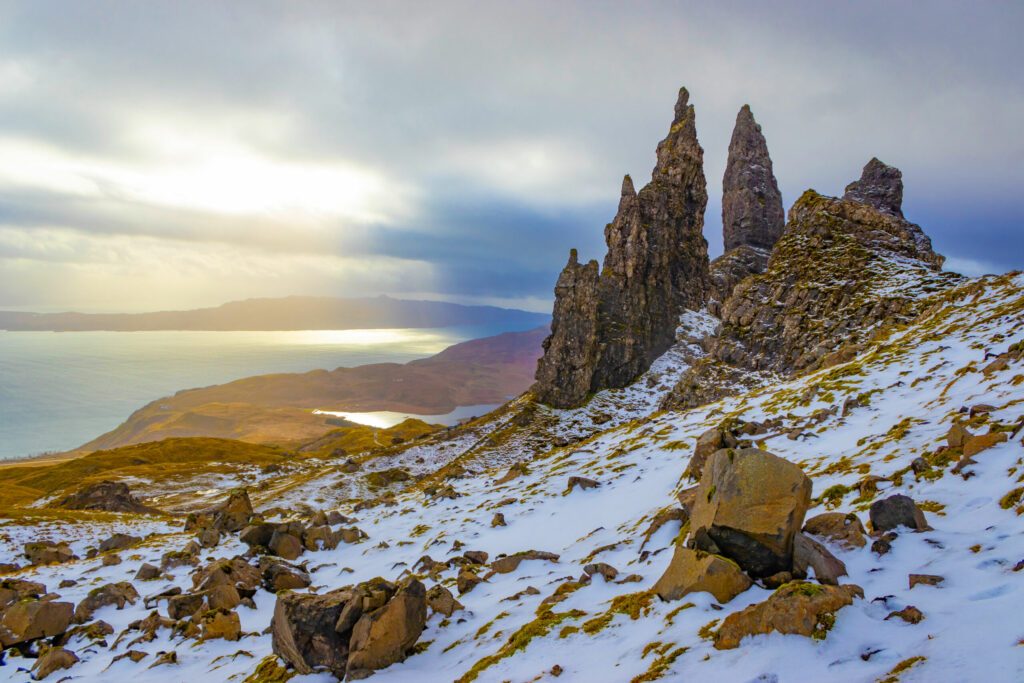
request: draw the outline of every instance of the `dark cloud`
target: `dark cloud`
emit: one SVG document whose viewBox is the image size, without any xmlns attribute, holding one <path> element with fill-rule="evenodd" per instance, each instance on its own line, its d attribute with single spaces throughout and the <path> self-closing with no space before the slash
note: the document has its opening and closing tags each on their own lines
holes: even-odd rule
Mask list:
<svg viewBox="0 0 1024 683">
<path fill-rule="evenodd" d="M 179 151 L 162 148 L 160 126 L 232 142 L 267 160 L 302 165 L 351 164 L 394 184 L 397 210 L 384 199 L 379 219 L 322 216 L 315 225 L 268 212 L 226 213 L 150 201 L 116 185 L 94 194 L 12 182 L 0 157 L 0 259 L 18 259 L 23 272 L 34 258 L 74 263 L 74 251 L 29 243 L 57 228 L 107 245 L 154 239 L 201 251 L 209 264 L 220 250 L 225 264 L 276 255 L 356 257 L 410 273 L 375 281 L 457 297 L 548 298 L 569 246 L 600 259 L 604 225 L 612 216 L 622 173 L 646 179 L 680 84 L 692 90 L 711 194 L 705 230 L 713 254 L 721 251 L 719 188 L 731 126 L 738 106 L 749 101 L 764 128 L 787 205 L 807 187 L 838 194 L 872 155 L 904 169 L 907 215 L 930 232 L 939 250 L 977 270 L 1024 267 L 1023 140 L 1017 129 L 1024 114 L 1022 8 L 1018 3 L 671 3 L 389 3 L 282 2 L 216 3 L 193 1 L 134 3 L 0 3 L 0 142 L 33 143 L 86 164 L 129 165 L 140 171 L 174 161 Z M 354 275 L 346 270 L 334 282 L 265 278 L 281 295 L 305 286 L 352 288 Z M 105 247 L 80 250 L 80 258 L 101 267 Z M 224 264 L 211 267 L 210 280 L 232 276 Z"/>
</svg>

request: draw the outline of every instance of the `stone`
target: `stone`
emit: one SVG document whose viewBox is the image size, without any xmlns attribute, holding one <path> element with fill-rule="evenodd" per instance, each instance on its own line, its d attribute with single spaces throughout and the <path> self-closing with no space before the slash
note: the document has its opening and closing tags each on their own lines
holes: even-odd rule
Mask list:
<svg viewBox="0 0 1024 683">
<path fill-rule="evenodd" d="M 785 221 L 781 195 L 773 172 L 772 163 L 760 125 L 755 121 L 749 105 L 744 105 L 738 112 L 728 151 L 728 158 L 722 188 L 723 193 L 722 208 L 724 248 L 726 252 L 741 246 L 751 246 L 770 251 L 782 233 Z"/>
<path fill-rule="evenodd" d="M 66 542 L 62 542 L 55 544 L 51 544 L 43 542 L 29 542 L 24 545 L 24 555 L 32 565 L 37 565 L 56 564 L 68 562 L 75 559 L 78 559 Z"/>
<path fill-rule="evenodd" d="M 569 494 L 576 486 L 581 490 L 585 490 L 599 487 L 600 483 L 592 479 L 578 476 L 570 476 L 564 494 Z"/>
<path fill-rule="evenodd" d="M 436 584 L 429 589 L 426 593 L 426 599 L 428 607 L 434 612 L 443 614 L 446 617 L 450 617 L 455 611 L 465 609 L 455 598 L 450 590 L 440 584 Z"/>
<path fill-rule="evenodd" d="M 609 564 L 602 562 L 597 563 L 592 563 L 584 566 L 584 571 L 586 575 L 591 576 L 598 574 L 602 576 L 606 582 L 614 581 L 618 575 L 619 571 Z"/>
<path fill-rule="evenodd" d="M 275 531 L 272 536 L 268 546 L 269 550 L 275 555 L 287 560 L 292 560 L 296 559 L 302 554 L 304 547 L 299 538 L 288 533 L 283 533 L 279 531 Z"/>
<path fill-rule="evenodd" d="M 792 568 L 794 536 L 801 527 L 811 499 L 811 481 L 797 465 L 765 451 L 748 448 L 718 450 L 709 459 L 701 479 L 690 521 L 691 529 L 697 549 L 714 552 L 733 560 L 752 577 L 759 578 Z"/>
<path fill-rule="evenodd" d="M 793 565 L 793 573 L 809 577 L 809 570 L 813 569 L 815 579 L 820 583 L 832 585 L 837 585 L 839 577 L 848 575 L 845 564 L 829 552 L 827 548 L 802 533 L 797 533 L 794 538 Z"/>
<path fill-rule="evenodd" d="M 135 579 L 143 581 L 154 580 L 158 578 L 161 574 L 160 568 L 148 563 L 144 563 L 140 567 L 135 576 Z"/>
<path fill-rule="evenodd" d="M 354 596 L 352 590 L 342 589 L 320 595 L 284 592 L 278 596 L 271 624 L 272 651 L 293 667 L 299 675 L 313 674 L 314 668 L 325 667 L 340 680 L 345 677 L 348 655 L 349 632 L 339 633 L 335 628 L 342 610 Z"/>
<path fill-rule="evenodd" d="M 264 558 L 261 562 L 262 579 L 264 588 L 273 593 L 284 590 L 291 590 L 305 588 L 311 585 L 312 581 L 307 572 L 286 562 Z"/>
<path fill-rule="evenodd" d="M 985 434 L 971 436 L 964 441 L 963 448 L 963 458 L 969 458 L 997 444 L 1008 441 L 1008 435 L 1004 432 L 990 432 Z"/>
<path fill-rule="evenodd" d="M 915 531 L 921 531 L 930 529 L 923 513 L 911 498 L 902 494 L 898 494 L 873 502 L 869 510 L 869 515 L 872 527 L 875 533 L 880 533 L 892 530 L 902 526 Z"/>
<path fill-rule="evenodd" d="M 0 612 L 19 601 L 31 598 L 39 598 L 48 593 L 44 584 L 23 579 L 13 578 L 9 578 L 0 581 Z"/>
<path fill-rule="evenodd" d="M 160 510 L 143 504 L 131 494 L 129 487 L 125 483 L 105 480 L 97 483 L 88 485 L 80 489 L 75 493 L 57 502 L 56 507 L 75 510 L 91 510 L 111 512 L 143 514 L 164 514 Z"/>
<path fill-rule="evenodd" d="M 499 527 L 503 527 L 507 526 L 504 514 L 499 512 L 496 512 L 493 517 L 490 525 L 492 528 Z"/>
<path fill-rule="evenodd" d="M 94 589 L 89 592 L 86 598 L 79 603 L 74 612 L 74 619 L 76 623 L 84 623 L 90 620 L 96 610 L 106 606 L 115 605 L 118 610 L 123 609 L 126 604 L 133 605 L 139 600 L 139 594 L 131 583 L 126 581 L 108 584 Z"/>
<path fill-rule="evenodd" d="M 405 659 L 421 635 L 426 623 L 426 590 L 421 582 L 412 580 L 400 589 L 383 607 L 362 615 L 353 628 L 349 644 L 350 652 L 347 672 L 350 680 L 364 678 L 375 670 L 379 670 Z"/>
<path fill-rule="evenodd" d="M 31 670 L 33 680 L 43 680 L 56 671 L 69 669 L 80 660 L 75 653 L 62 647 L 50 647 L 40 654 Z"/>
<path fill-rule="evenodd" d="M 249 524 L 253 516 L 253 509 L 246 489 L 242 487 L 231 490 L 226 500 L 213 508 L 197 513 L 191 513 L 187 516 L 184 528 L 186 532 L 199 532 L 204 529 L 210 528 L 222 533 L 230 533 L 239 532 Z"/>
<path fill-rule="evenodd" d="M 122 561 L 121 557 L 115 553 L 113 554 L 108 554 L 104 556 L 101 562 L 102 566 L 112 566 L 119 565 Z"/>
<path fill-rule="evenodd" d="M 238 641 L 241 636 L 241 627 L 239 615 L 235 612 L 227 609 L 211 609 L 200 617 L 201 640 L 222 639 L 230 641 Z"/>
<path fill-rule="evenodd" d="M 487 563 L 489 555 L 486 551 L 466 551 L 463 555 L 466 559 L 475 564 L 483 565 Z"/>
<path fill-rule="evenodd" d="M 227 584 L 222 584 L 210 588 L 206 593 L 206 601 L 209 609 L 215 610 L 219 609 L 226 610 L 231 610 L 238 606 L 241 601 L 241 597 L 235 586 Z"/>
<path fill-rule="evenodd" d="M 973 435 L 957 420 L 950 428 L 947 432 L 945 437 L 949 448 L 962 448 L 965 441 Z"/>
<path fill-rule="evenodd" d="M 624 177 L 616 217 L 604 228 L 607 251 L 601 270 L 595 261 L 580 266 L 575 250 L 558 280 L 550 336 L 544 341 L 544 354 L 538 364 L 533 394 L 540 402 L 559 408 L 580 406 L 593 391 L 628 385 L 651 366 L 652 361 L 674 344 L 680 313 L 685 309 L 697 310 L 704 304 L 708 285 L 707 244 L 702 234 L 707 195 L 703 166 L 703 151 L 696 138 L 695 115 L 687 90 L 680 90 L 668 136 L 658 145 L 656 163 L 650 182 L 637 193 L 629 176 Z"/>
<path fill-rule="evenodd" d="M 864 167 L 860 179 L 847 185 L 844 192 L 843 199 L 869 205 L 882 212 L 903 218 L 902 208 L 903 188 L 902 175 L 899 169 L 887 165 L 876 158 L 872 158 Z"/>
<path fill-rule="evenodd" d="M 239 532 L 239 540 L 243 543 L 251 547 L 264 547 L 268 546 L 276 528 L 275 524 L 264 522 L 256 522 L 248 525 Z"/>
<path fill-rule="evenodd" d="M 747 636 L 775 632 L 786 634 L 796 634 L 823 640 L 834 621 L 834 614 L 843 607 L 852 604 L 855 598 L 863 598 L 863 590 L 857 585 L 831 586 L 795 581 L 786 584 L 777 590 L 766 600 L 729 615 L 724 619 L 714 638 L 714 648 L 719 649 L 732 649 L 738 647 L 742 639 Z"/>
<path fill-rule="evenodd" d="M 208 590 L 217 585 L 232 585 L 241 590 L 252 591 L 259 587 L 262 581 L 262 576 L 260 570 L 250 564 L 244 557 L 238 556 L 233 558 L 214 560 L 205 566 L 193 572 L 192 577 L 193 587 L 200 591 Z"/>
<path fill-rule="evenodd" d="M 669 565 L 653 589 L 663 601 L 675 601 L 692 592 L 707 592 L 712 594 L 719 603 L 726 603 L 749 588 L 753 583 L 736 563 L 729 559 L 701 551 L 677 546 Z"/>
<path fill-rule="evenodd" d="M 805 523 L 803 529 L 804 533 L 825 538 L 845 549 L 863 548 L 866 544 L 866 531 L 855 513 L 829 512 L 820 514 L 808 519 Z"/>
<path fill-rule="evenodd" d="M 559 555 L 550 552 L 530 550 L 500 557 L 492 561 L 490 565 L 491 569 L 498 573 L 509 573 L 515 571 L 523 560 L 544 560 L 554 562 L 558 561 Z"/>
<path fill-rule="evenodd" d="M 196 538 L 197 541 L 202 548 L 207 549 L 214 548 L 219 544 L 221 535 L 217 529 L 207 528 L 199 531 Z"/>
<path fill-rule="evenodd" d="M 910 605 L 899 611 L 893 611 L 884 619 L 887 620 L 898 618 L 906 622 L 912 624 L 918 624 L 924 619 L 924 615 L 919 609 L 914 606 Z"/>
<path fill-rule="evenodd" d="M 484 580 L 471 570 L 463 569 L 458 572 L 456 581 L 457 589 L 460 595 L 470 592 L 476 586 Z"/>
<path fill-rule="evenodd" d="M 304 530 L 302 537 L 302 543 L 304 548 L 311 551 L 326 550 L 335 549 L 342 540 L 340 532 L 335 532 L 329 525 L 312 526 Z"/>
<path fill-rule="evenodd" d="M 68 602 L 48 601 L 32 599 L 24 599 L 7 608 L 0 619 L 0 643 L 4 648 L 41 638 L 55 636 L 65 633 L 70 625 L 74 610 L 74 605 Z"/>
<path fill-rule="evenodd" d="M 171 619 L 178 620 L 186 618 L 196 614 L 204 607 L 204 595 L 201 593 L 192 593 L 173 596 L 167 600 L 167 614 Z"/>
<path fill-rule="evenodd" d="M 936 575 L 918 574 L 909 574 L 908 579 L 909 589 L 913 589 L 917 585 L 922 585 L 937 586 L 944 581 L 944 577 Z"/>
<path fill-rule="evenodd" d="M 727 446 L 722 429 L 717 426 L 704 432 L 699 436 L 684 476 L 692 480 L 700 480 L 705 465 L 709 457 L 717 451 Z"/>
<path fill-rule="evenodd" d="M 106 552 L 122 550 L 130 547 L 140 542 L 142 539 L 136 536 L 120 533 L 116 533 L 111 536 L 100 543 L 98 547 L 99 552 Z"/>
</svg>

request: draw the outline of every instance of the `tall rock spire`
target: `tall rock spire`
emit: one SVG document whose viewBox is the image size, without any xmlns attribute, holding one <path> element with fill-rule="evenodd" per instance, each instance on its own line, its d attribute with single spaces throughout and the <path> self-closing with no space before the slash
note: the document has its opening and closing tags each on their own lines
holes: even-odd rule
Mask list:
<svg viewBox="0 0 1024 683">
<path fill-rule="evenodd" d="M 770 250 L 781 235 L 785 221 L 782 201 L 765 138 L 748 105 L 744 105 L 738 113 L 728 152 L 728 159 L 723 182 L 723 199 L 722 210 L 724 247 L 727 252 L 744 245 Z"/>
<path fill-rule="evenodd" d="M 703 237 L 703 216 L 707 201 L 702 149 L 697 141 L 694 110 L 687 91 L 681 88 L 668 136 L 657 147 L 657 160 L 650 182 L 637 193 L 629 176 L 624 179 L 617 215 L 604 231 L 608 250 L 596 283 L 597 297 L 593 300 L 579 293 L 590 286 L 589 275 L 584 275 L 573 257 L 559 279 L 551 335 L 545 343 L 545 354 L 539 363 L 534 393 L 540 401 L 560 408 L 582 404 L 589 392 L 628 385 L 650 367 L 651 363 L 674 343 L 680 314 L 685 308 L 698 309 L 704 304 L 708 286 L 707 244 Z M 581 342 L 569 330 L 587 330 L 596 310 L 594 333 Z M 572 372 L 565 372 L 567 364 L 574 364 Z"/>
</svg>

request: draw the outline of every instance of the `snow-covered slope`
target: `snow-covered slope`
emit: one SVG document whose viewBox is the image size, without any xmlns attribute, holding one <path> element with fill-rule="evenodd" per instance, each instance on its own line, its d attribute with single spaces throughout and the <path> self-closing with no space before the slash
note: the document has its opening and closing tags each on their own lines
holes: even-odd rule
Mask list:
<svg viewBox="0 0 1024 683">
<path fill-rule="evenodd" d="M 458 598 L 465 608 L 448 618 L 434 613 L 420 639 L 420 652 L 375 674 L 375 681 L 1024 681 L 1024 448 L 1014 430 L 1024 417 L 1024 360 L 1010 360 L 1005 368 L 983 372 L 990 358 L 1024 338 L 1024 276 L 1015 274 L 965 283 L 936 298 L 933 307 L 916 322 L 873 344 L 854 361 L 685 412 L 654 410 L 671 381 L 641 379 L 633 388 L 602 394 L 577 411 L 548 411 L 523 399 L 472 425 L 455 447 L 437 443 L 410 448 L 406 462 L 420 458 L 442 472 L 433 476 L 455 488 L 456 498 L 430 497 L 423 492 L 431 478 L 395 492 L 393 505 L 378 505 L 355 513 L 369 539 L 302 556 L 321 592 L 381 575 L 390 580 L 412 570 L 423 554 L 439 561 L 477 549 L 493 557 L 532 549 L 558 554 L 559 561 L 526 560 L 515 571 L 495 574 Z M 828 546 L 849 568 L 844 581 L 864 588 L 865 598 L 839 611 L 834 626 L 822 641 L 778 633 L 747 638 L 737 650 L 716 650 L 708 636 L 726 615 L 766 599 L 772 591 L 754 586 L 724 606 L 704 592 L 664 604 L 649 590 L 667 566 L 679 523 L 667 522 L 645 540 L 645 534 L 659 510 L 678 506 L 675 494 L 691 484 L 681 479 L 698 435 L 732 416 L 747 421 L 779 420 L 780 426 L 760 439 L 760 447 L 801 465 L 814 482 L 814 506 L 807 516 L 834 509 L 866 516 L 871 501 L 899 491 L 913 497 L 925 510 L 932 531 L 899 534 L 888 554 Z M 268 628 L 276 597 L 262 590 L 255 595 L 256 609 L 237 608 L 248 634 L 237 642 L 173 639 L 170 629 L 132 647 L 150 654 L 138 664 L 126 659 L 110 664 L 126 647 L 108 648 L 75 636 L 66 646 L 82 658 L 67 674 L 77 680 L 243 680 L 272 649 Z M 39 581 L 76 604 L 90 589 L 112 581 L 130 580 L 145 561 L 158 563 L 161 553 L 182 547 L 190 537 L 161 522 L 9 523 L 2 529 L 0 562 L 14 561 L 23 543 L 43 537 L 71 540 L 78 551 L 126 525 L 155 535 L 141 547 L 122 552 L 123 564 L 102 567 L 99 559 L 21 570 L 17 576 Z M 992 429 L 1014 435 L 973 457 L 977 463 L 952 471 L 954 464 L 935 453 L 961 409 L 984 404 L 968 428 L 978 434 Z M 339 476 L 333 470 L 290 490 L 275 505 L 315 501 Z M 141 601 L 120 611 L 106 606 L 95 617 L 110 622 L 116 633 L 148 613 Z M 135 585 L 145 595 L 178 585 L 189 589 L 189 567 L 171 570 L 169 578 Z M 32 660 L 12 656 L 0 667 L 0 680 L 25 680 Z M 611 582 L 596 574 L 589 584 L 576 581 L 590 561 L 616 567 L 619 576 Z M 677 376 L 686 363 L 682 345 L 652 372 Z M 885 618 L 890 612 L 914 604 L 925 615 L 918 625 Z M 230 557 L 245 550 L 235 537 L 202 554 L 211 557 Z M 908 587 L 908 574 L 924 573 L 944 576 L 941 585 Z M 569 476 L 589 477 L 601 483 L 597 488 L 567 490 Z M 159 652 L 176 650 L 178 664 L 148 669 Z M 526 465 L 505 483 L 495 483 L 515 461 Z M 454 593 L 457 566 L 439 574 Z M 911 470 L 911 462 L 923 457 L 931 466 L 922 475 Z M 331 681 L 329 674 L 314 674 L 293 681 Z M 495 511 L 503 513 L 507 526 L 491 527 Z M 482 448 L 475 446 L 489 434 L 505 433 Z M 463 474 L 442 479 L 457 462 Z M 515 416 L 528 407 L 530 418 L 515 422 Z M 62 578 L 79 582 L 57 589 Z M 870 478 L 878 492 L 859 483 Z"/>
</svg>

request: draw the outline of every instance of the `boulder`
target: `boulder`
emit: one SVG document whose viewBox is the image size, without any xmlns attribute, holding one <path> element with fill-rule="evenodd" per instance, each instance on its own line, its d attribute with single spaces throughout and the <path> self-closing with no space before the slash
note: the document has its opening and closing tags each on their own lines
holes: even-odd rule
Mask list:
<svg viewBox="0 0 1024 683">
<path fill-rule="evenodd" d="M 56 636 L 64 633 L 70 624 L 74 611 L 74 605 L 69 602 L 45 601 L 30 599 L 24 599 L 6 609 L 0 620 L 0 643 L 5 648 L 40 638 Z"/>
<path fill-rule="evenodd" d="M 718 649 L 730 649 L 738 647 L 742 639 L 747 636 L 775 632 L 801 635 L 823 640 L 834 621 L 835 612 L 852 603 L 855 598 L 863 598 L 863 590 L 856 585 L 832 586 L 795 581 L 786 584 L 777 590 L 765 601 L 748 607 L 725 618 L 715 636 L 714 647 Z"/>
<path fill-rule="evenodd" d="M 454 597 L 450 590 L 440 584 L 436 584 L 429 589 L 426 594 L 427 604 L 432 611 L 443 614 L 446 617 L 450 617 L 454 611 L 463 609 L 463 607 Z"/>
<path fill-rule="evenodd" d="M 98 547 L 99 552 L 119 551 L 130 547 L 140 542 L 142 539 L 136 536 L 120 533 L 116 533 L 111 536 L 100 543 Z"/>
<path fill-rule="evenodd" d="M 491 562 L 490 566 L 492 570 L 498 573 L 509 573 L 516 570 L 521 562 L 525 560 L 545 560 L 555 562 L 559 560 L 559 555 L 550 552 L 530 550 L 531 551 L 524 551 L 498 558 Z"/>
<path fill-rule="evenodd" d="M 931 528 L 927 523 L 924 514 L 910 497 L 901 494 L 897 494 L 884 499 L 877 500 L 871 506 L 869 512 L 870 522 L 875 533 L 882 533 L 903 526 L 915 531 L 927 530 Z"/>
<path fill-rule="evenodd" d="M 184 619 L 194 615 L 204 608 L 205 597 L 203 593 L 192 593 L 173 596 L 167 600 L 167 613 L 170 618 L 176 620 Z"/>
<path fill-rule="evenodd" d="M 404 660 L 422 633 L 426 622 L 426 592 L 422 582 L 413 580 L 404 586 L 382 607 L 372 612 L 364 613 L 353 628 L 349 645 L 348 676 L 350 680 L 364 678 L 374 671 Z"/>
<path fill-rule="evenodd" d="M 759 578 L 792 568 L 793 537 L 801 527 L 811 499 L 811 481 L 797 465 L 762 450 L 747 448 L 718 450 L 709 459 L 699 485 L 690 521 L 695 547 L 733 560 L 750 575 Z"/>
<path fill-rule="evenodd" d="M 803 528 L 804 533 L 825 538 L 836 543 L 846 549 L 860 548 L 866 545 L 866 532 L 857 515 L 851 513 L 830 512 L 817 515 L 807 520 Z"/>
<path fill-rule="evenodd" d="M 710 456 L 717 451 L 727 447 L 721 427 L 715 427 L 706 431 L 699 436 L 692 455 L 684 475 L 687 479 L 700 480 L 705 464 Z"/>
<path fill-rule="evenodd" d="M 47 591 L 44 584 L 23 579 L 10 578 L 0 581 L 0 611 L 4 610 L 11 605 L 19 601 L 31 598 L 38 598 L 46 595 Z"/>
<path fill-rule="evenodd" d="M 924 619 L 924 615 L 919 609 L 912 605 L 909 605 L 902 610 L 890 612 L 884 620 L 888 620 L 898 618 L 908 623 L 913 624 L 919 623 Z"/>
<path fill-rule="evenodd" d="M 157 579 L 161 573 L 160 568 L 148 563 L 143 563 L 138 570 L 135 576 L 135 580 L 147 581 Z"/>
<path fill-rule="evenodd" d="M 473 563 L 482 565 L 487 563 L 489 555 L 486 551 L 466 551 L 463 555 L 466 559 Z"/>
<path fill-rule="evenodd" d="M 223 533 L 232 533 L 240 531 L 248 525 L 253 516 L 253 509 L 246 489 L 242 487 L 231 490 L 224 502 L 206 511 L 195 513 L 190 513 L 186 519 L 185 532 L 198 532 L 206 528 L 211 528 Z"/>
<path fill-rule="evenodd" d="M 269 558 L 262 558 L 260 563 L 263 585 L 266 590 L 275 593 L 279 591 L 305 588 L 311 585 L 311 578 L 304 570 L 286 562 Z"/>
<path fill-rule="evenodd" d="M 91 619 L 95 610 L 114 604 L 119 611 L 127 604 L 134 605 L 140 597 L 133 585 L 129 582 L 118 582 L 104 585 L 91 590 L 85 599 L 80 602 L 74 612 L 74 619 L 76 623 L 85 623 Z"/>
<path fill-rule="evenodd" d="M 750 587 L 752 582 L 736 563 L 729 559 L 701 551 L 677 546 L 669 566 L 653 588 L 662 600 L 669 601 L 678 600 L 690 593 L 699 592 L 707 592 L 712 594 L 719 603 L 726 603 Z"/>
<path fill-rule="evenodd" d="M 576 487 L 582 490 L 590 489 L 599 487 L 600 483 L 592 479 L 578 476 L 571 476 L 568 481 L 566 491 L 563 493 L 568 494 Z"/>
<path fill-rule="evenodd" d="M 43 680 L 53 673 L 60 670 L 69 669 L 80 660 L 75 653 L 62 647 L 49 647 L 41 654 L 32 667 L 31 671 L 33 680 Z"/>
<path fill-rule="evenodd" d="M 456 583 L 459 594 L 462 595 L 471 591 L 476 586 L 484 580 L 471 570 L 465 569 L 461 569 L 457 576 Z"/>
<path fill-rule="evenodd" d="M 809 570 L 813 569 L 815 579 L 824 584 L 837 585 L 839 577 L 848 575 L 845 564 L 834 556 L 823 545 L 801 533 L 797 533 L 794 538 L 793 572 L 803 576 L 809 576 Z"/>
<path fill-rule="evenodd" d="M 211 528 L 200 529 L 195 539 L 203 549 L 215 548 L 220 542 L 221 534 L 217 529 Z"/>
<path fill-rule="evenodd" d="M 304 548 L 311 551 L 326 550 L 330 550 L 336 548 L 342 539 L 340 532 L 335 532 L 330 526 L 326 525 L 312 526 L 304 530 L 302 537 L 302 541 Z"/>
<path fill-rule="evenodd" d="M 970 432 L 966 430 L 961 422 L 956 421 L 947 432 L 945 436 L 949 448 L 962 448 L 966 440 L 972 436 Z"/>
<path fill-rule="evenodd" d="M 910 574 L 908 577 L 908 589 L 912 589 L 917 585 L 922 585 L 937 586 L 944 581 L 944 577 L 936 575 L 918 574 Z"/>
<path fill-rule="evenodd" d="M 62 542 L 55 544 L 51 544 L 43 542 L 30 542 L 25 544 L 23 553 L 32 565 L 37 565 L 56 564 L 68 562 L 72 560 L 78 559 L 66 542 Z"/>
<path fill-rule="evenodd" d="M 1004 432 L 989 432 L 989 433 L 971 436 L 964 441 L 963 448 L 963 458 L 969 458 L 997 444 L 1008 441 L 1008 435 Z"/>
<path fill-rule="evenodd" d="M 602 576 L 607 583 L 616 579 L 619 573 L 617 569 L 611 565 L 603 562 L 598 563 L 592 563 L 584 566 L 584 571 L 587 576 L 591 576 L 598 574 Z"/>
<path fill-rule="evenodd" d="M 126 483 L 107 480 L 88 485 L 80 489 L 75 493 L 57 502 L 56 507 L 75 510 L 90 510 L 125 513 L 148 514 L 164 514 L 160 510 L 144 505 L 132 495 Z"/>
<path fill-rule="evenodd" d="M 241 597 L 238 591 L 234 586 L 226 584 L 222 584 L 210 588 L 206 593 L 206 598 L 207 606 L 212 610 L 231 610 L 238 606 L 241 601 Z"/>
<path fill-rule="evenodd" d="M 493 528 L 499 527 L 503 527 L 507 526 L 504 514 L 500 512 L 495 512 L 490 525 Z"/>
<path fill-rule="evenodd" d="M 200 619 L 201 640 L 222 639 L 230 641 L 237 641 L 241 636 L 241 628 L 239 616 L 236 612 L 226 609 L 212 609 L 202 615 Z"/>
<path fill-rule="evenodd" d="M 292 534 L 279 531 L 275 531 L 272 536 L 267 548 L 275 555 L 287 560 L 292 560 L 296 559 L 302 554 L 304 547 L 300 539 Z"/>
<path fill-rule="evenodd" d="M 276 528 L 275 524 L 264 522 L 256 522 L 246 526 L 239 534 L 239 540 L 243 543 L 251 547 L 259 546 L 264 547 L 268 546 Z"/>
<path fill-rule="evenodd" d="M 262 581 L 261 571 L 247 562 L 244 557 L 237 556 L 230 559 L 222 559 L 216 560 L 193 572 L 192 577 L 193 587 L 198 590 L 207 590 L 217 585 L 231 585 L 247 591 L 252 591 L 259 587 Z"/>
</svg>

